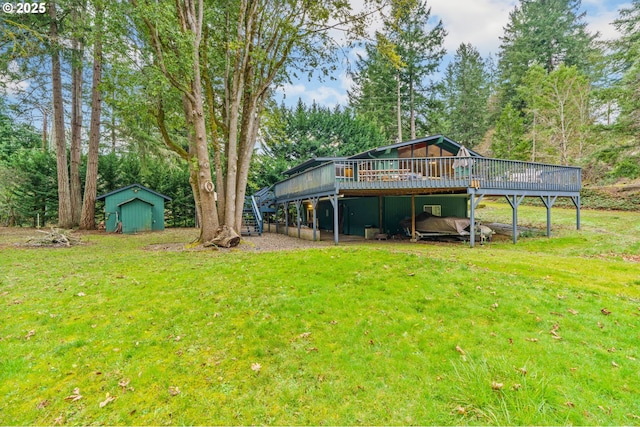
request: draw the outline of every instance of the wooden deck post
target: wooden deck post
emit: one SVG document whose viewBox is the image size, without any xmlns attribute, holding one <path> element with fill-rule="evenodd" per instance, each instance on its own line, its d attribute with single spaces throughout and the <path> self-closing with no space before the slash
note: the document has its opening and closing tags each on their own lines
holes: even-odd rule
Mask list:
<svg viewBox="0 0 640 427">
<path fill-rule="evenodd" d="M 524 199 L 525 195 L 519 196 L 515 194 L 510 196 L 505 196 L 512 208 L 513 213 L 512 218 L 513 244 L 517 243 L 517 210 L 519 205 Z M 512 196 L 513 200 L 510 198 Z"/>
<path fill-rule="evenodd" d="M 300 240 L 301 234 L 301 214 L 300 209 L 301 211 L 301 205 L 302 201 L 300 200 L 296 200 L 295 204 L 296 208 L 297 228 L 298 233 L 298 237 Z"/>
<path fill-rule="evenodd" d="M 288 231 L 289 226 L 288 221 L 288 202 L 285 202 L 284 205 L 285 224 L 285 233 L 288 237 L 289 233 L 289 229 Z"/>
<path fill-rule="evenodd" d="M 552 196 L 554 197 L 548 195 L 544 196 L 540 196 L 546 208 L 546 214 L 547 226 L 546 233 L 547 237 L 551 237 L 551 212 L 550 210 L 554 203 L 557 197 L 558 196 Z"/>
<path fill-rule="evenodd" d="M 311 203 L 313 214 L 312 218 L 313 224 L 313 239 L 314 241 L 318 240 L 317 237 L 317 224 L 316 226 L 317 220 L 317 211 L 316 211 L 319 198 L 313 198 L 311 199 Z"/>
<path fill-rule="evenodd" d="M 333 224 L 334 232 L 334 244 L 337 245 L 339 240 L 339 233 L 338 229 L 339 225 L 338 210 L 338 195 L 339 194 L 335 193 L 332 198 L 330 195 L 330 200 L 333 206 L 334 214 L 334 226 Z"/>
<path fill-rule="evenodd" d="M 411 219 L 412 223 L 411 236 L 411 242 L 415 242 L 417 241 L 416 236 L 416 229 L 415 200 L 415 196 L 413 193 L 411 196 Z"/>
<path fill-rule="evenodd" d="M 571 200 L 572 200 L 576 208 L 576 229 L 579 231 L 581 226 L 580 221 L 580 203 L 581 205 L 580 199 L 580 195 L 576 195 L 578 196 L 571 196 Z"/>
<path fill-rule="evenodd" d="M 383 196 L 378 196 L 378 200 L 379 206 L 378 205 L 379 211 L 379 222 L 378 227 L 380 231 L 380 233 L 384 233 L 385 232 L 383 228 Z"/>
</svg>

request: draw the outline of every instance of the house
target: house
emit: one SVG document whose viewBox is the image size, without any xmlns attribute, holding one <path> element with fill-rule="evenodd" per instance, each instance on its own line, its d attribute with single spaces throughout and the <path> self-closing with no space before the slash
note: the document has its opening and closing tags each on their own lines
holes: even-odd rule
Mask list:
<svg viewBox="0 0 640 427">
<path fill-rule="evenodd" d="M 110 232 L 120 231 L 126 234 L 147 231 L 159 231 L 164 230 L 164 202 L 172 200 L 167 196 L 161 194 L 139 184 L 133 184 L 96 197 L 96 200 L 105 200 L 105 230 Z"/>
<path fill-rule="evenodd" d="M 486 158 L 443 135 L 435 135 L 373 149 L 348 157 L 327 157 L 310 159 L 287 171 L 287 178 L 272 186 L 274 203 L 287 209 L 290 204 L 296 207 L 298 231 L 304 222 L 313 230 L 314 240 L 317 228 L 333 230 L 336 245 L 341 233 L 364 235 L 377 231 L 395 234 L 403 231 L 398 223 L 409 215 L 412 220 L 411 236 L 416 237 L 415 216 L 425 211 L 438 216 L 468 217 L 475 225 L 475 210 L 484 196 L 505 196 L 513 210 L 514 244 L 517 238 L 517 210 L 524 197 L 540 197 L 547 208 L 547 235 L 550 235 L 550 209 L 558 197 L 570 197 L 576 208 L 576 220 L 578 230 L 580 225 L 581 168 L 538 163 Z M 470 227 L 469 241 L 473 247 L 475 241 L 475 227 Z"/>
</svg>

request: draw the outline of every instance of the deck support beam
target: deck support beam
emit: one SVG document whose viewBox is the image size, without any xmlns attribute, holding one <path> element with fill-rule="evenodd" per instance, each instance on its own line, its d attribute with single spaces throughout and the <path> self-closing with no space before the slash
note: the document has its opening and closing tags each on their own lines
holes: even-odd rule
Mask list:
<svg viewBox="0 0 640 427">
<path fill-rule="evenodd" d="M 411 231 L 411 242 L 415 242 L 417 241 L 416 236 L 416 225 L 415 204 L 415 196 L 413 193 L 411 196 L 411 222 L 412 226 Z"/>
<path fill-rule="evenodd" d="M 470 194 L 470 247 L 475 247 L 475 234 L 476 230 L 475 221 L 475 210 L 480 202 L 483 198 L 485 194 L 481 194 L 476 198 L 475 189 Z"/>
<path fill-rule="evenodd" d="M 385 233 L 385 230 L 383 230 L 383 196 L 378 196 L 379 220 L 378 229 L 379 227 L 380 233 Z"/>
<path fill-rule="evenodd" d="M 546 208 L 546 214 L 547 214 L 546 218 L 547 222 L 546 223 L 547 227 L 546 232 L 547 237 L 551 237 L 551 208 L 555 202 L 557 198 L 557 196 L 551 196 L 548 195 L 544 196 L 540 196 L 541 199 Z"/>
<path fill-rule="evenodd" d="M 574 204 L 576 208 L 576 229 L 580 231 L 581 226 L 580 221 L 580 206 L 581 202 L 580 200 L 580 196 L 579 194 L 575 196 L 571 196 L 571 199 Z"/>
<path fill-rule="evenodd" d="M 315 241 L 320 240 L 317 237 L 317 207 L 319 200 L 319 198 L 315 197 L 317 198 L 311 198 L 310 200 L 312 208 L 313 214 L 312 218 L 313 224 L 313 240 Z"/>
<path fill-rule="evenodd" d="M 302 237 L 301 236 L 301 206 L 302 202 L 301 200 L 297 200 L 295 201 L 296 213 L 298 238 Z"/>
<path fill-rule="evenodd" d="M 517 243 L 517 215 L 517 211 L 518 207 L 524 199 L 525 195 L 520 195 L 514 194 L 512 195 L 505 196 L 510 205 L 511 205 L 513 214 L 512 213 L 513 240 L 513 244 Z"/>
<path fill-rule="evenodd" d="M 289 236 L 289 229 L 288 231 L 289 226 L 288 219 L 288 212 L 289 202 L 285 202 L 284 205 L 285 224 L 285 235 Z"/>
<path fill-rule="evenodd" d="M 338 207 L 338 195 L 339 194 L 335 193 L 332 198 L 330 195 L 329 199 L 331 202 L 333 206 L 334 214 L 334 226 L 333 224 L 334 232 L 334 244 L 338 246 L 339 238 L 339 233 L 338 226 L 339 228 Z"/>
</svg>

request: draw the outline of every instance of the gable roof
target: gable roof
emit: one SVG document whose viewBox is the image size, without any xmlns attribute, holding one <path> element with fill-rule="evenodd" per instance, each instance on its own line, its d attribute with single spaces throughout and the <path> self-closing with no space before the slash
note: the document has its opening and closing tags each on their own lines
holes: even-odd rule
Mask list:
<svg viewBox="0 0 640 427">
<path fill-rule="evenodd" d="M 305 170 L 319 165 L 326 162 L 344 160 L 348 158 L 344 157 L 315 157 L 317 158 L 312 158 L 287 170 L 283 174 L 289 176 Z"/>
<path fill-rule="evenodd" d="M 348 158 L 351 159 L 357 159 L 368 158 L 375 153 L 380 153 L 388 150 L 395 149 L 411 145 L 422 143 L 432 143 L 446 149 L 455 154 L 463 145 L 441 134 L 437 135 L 434 135 L 407 141 L 397 143 L 390 145 L 371 149 L 354 155 Z M 482 155 L 468 148 L 467 148 L 472 157 L 483 157 Z"/>
<path fill-rule="evenodd" d="M 148 192 L 156 195 L 163 198 L 167 201 L 173 200 L 167 196 L 150 189 L 140 184 L 136 183 L 110 192 L 96 197 L 96 200 L 100 200 L 105 199 L 110 196 L 129 189 L 135 187 L 137 187 Z"/>
</svg>

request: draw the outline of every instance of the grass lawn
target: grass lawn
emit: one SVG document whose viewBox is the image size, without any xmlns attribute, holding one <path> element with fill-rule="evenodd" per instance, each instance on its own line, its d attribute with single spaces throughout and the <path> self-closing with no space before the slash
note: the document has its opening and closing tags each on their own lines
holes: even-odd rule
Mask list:
<svg viewBox="0 0 640 427">
<path fill-rule="evenodd" d="M 640 213 L 582 211 L 582 231 L 575 231 L 575 210 L 553 208 L 553 237 L 522 238 L 516 246 L 508 241 L 470 248 L 463 244 L 379 242 L 270 253 L 146 250 L 149 244 L 190 241 L 196 233 L 188 229 L 130 236 L 94 234 L 81 236 L 85 245 L 68 248 L 25 248 L 12 245 L 20 238 L 0 230 L 0 425 L 93 425 L 262 424 L 295 425 L 522 424 L 639 425 L 640 413 Z M 509 205 L 489 202 L 477 214 L 485 221 L 510 222 Z M 546 217 L 543 207 L 520 206 L 520 224 L 543 228 Z"/>
</svg>

